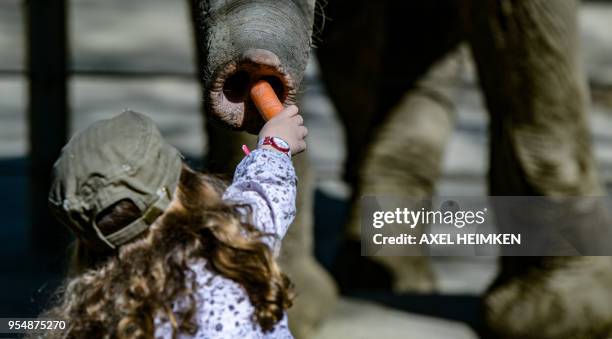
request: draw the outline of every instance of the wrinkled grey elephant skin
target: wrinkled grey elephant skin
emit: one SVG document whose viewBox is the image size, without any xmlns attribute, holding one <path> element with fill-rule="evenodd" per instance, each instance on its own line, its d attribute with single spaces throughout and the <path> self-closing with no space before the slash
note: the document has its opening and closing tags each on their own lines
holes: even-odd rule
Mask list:
<svg viewBox="0 0 612 339">
<path fill-rule="evenodd" d="M 457 51 L 459 45 L 467 45 L 474 58 L 490 118 L 489 190 L 491 195 L 596 195 L 602 193 L 595 168 L 586 120 L 586 85 L 577 63 L 577 0 L 461 0 L 411 1 L 331 0 L 325 10 L 326 26 L 315 34 L 323 78 L 345 128 L 348 150 L 345 179 L 354 186 L 353 203 L 361 194 L 399 194 L 409 196 L 431 196 L 440 173 L 442 155 L 454 124 L 453 90 L 457 87 L 457 74 L 465 54 Z M 269 80 L 284 103 L 295 102 L 312 42 L 315 9 L 314 0 L 191 0 L 191 4 L 203 91 L 203 107 L 211 122 L 254 134 L 264 123 L 248 99 L 249 84 L 263 78 Z M 612 335 L 612 261 L 609 257 L 517 258 L 502 258 L 500 274 L 483 299 L 491 338 L 605 338 Z M 312 176 L 305 155 L 295 158 L 300 176 L 298 218 L 288 234 L 282 259 L 283 265 L 296 284 L 299 298 L 290 313 L 290 323 L 297 338 L 308 338 L 333 306 L 337 292 L 334 283 L 312 258 Z M 391 273 L 394 291 L 434 291 L 436 285 L 426 257 L 399 258 L 375 258 L 375 263 Z M 229 131 L 209 122 L 206 126 L 210 141 L 209 158 L 210 171 L 230 172 L 241 157 L 240 144 L 254 141 L 248 134 Z M 358 206 L 354 202 L 347 226 L 347 238 L 359 239 Z M 348 265 L 352 284 L 368 277 L 356 267 Z"/>
</svg>

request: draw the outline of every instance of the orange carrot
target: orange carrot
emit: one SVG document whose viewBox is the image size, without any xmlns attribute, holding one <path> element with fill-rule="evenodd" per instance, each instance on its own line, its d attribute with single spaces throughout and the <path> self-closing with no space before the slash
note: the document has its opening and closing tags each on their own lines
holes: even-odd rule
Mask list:
<svg viewBox="0 0 612 339">
<path fill-rule="evenodd" d="M 268 82 L 264 80 L 260 80 L 252 86 L 250 91 L 250 95 L 255 105 L 266 121 L 271 119 L 280 112 L 283 108 L 282 104 L 277 97 L 272 87 Z"/>
</svg>

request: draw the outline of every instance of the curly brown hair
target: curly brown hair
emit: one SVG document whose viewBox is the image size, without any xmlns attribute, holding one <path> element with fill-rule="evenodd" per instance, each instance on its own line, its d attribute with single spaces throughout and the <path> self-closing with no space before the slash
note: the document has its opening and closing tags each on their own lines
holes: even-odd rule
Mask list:
<svg viewBox="0 0 612 339">
<path fill-rule="evenodd" d="M 193 318 L 197 307 L 194 293 L 196 289 L 196 276 L 189 266 L 194 259 L 205 258 L 210 269 L 240 284 L 246 291 L 254 308 L 254 317 L 264 331 L 269 331 L 283 316 L 285 310 L 291 306 L 293 295 L 291 282 L 281 271 L 269 247 L 260 241 L 263 235 L 250 223 L 244 221 L 242 208 L 250 209 L 249 205 L 231 205 L 220 199 L 226 186 L 224 182 L 216 177 L 198 173 L 184 165 L 175 198 L 165 213 L 138 238 L 122 246 L 116 252 L 94 252 L 77 239 L 74 253 L 73 270 L 58 292 L 56 304 L 44 315 L 69 320 L 69 330 L 62 337 L 75 338 L 103 337 L 108 338 L 151 338 L 155 332 L 154 319 L 160 313 L 168 318 L 173 328 L 174 338 L 179 333 L 195 334 L 198 325 Z M 98 226 L 106 235 L 139 217 L 141 213 L 131 201 L 125 200 L 113 206 L 98 219 Z M 188 299 L 188 306 L 181 312 L 172 312 L 171 303 L 180 298 Z"/>
</svg>

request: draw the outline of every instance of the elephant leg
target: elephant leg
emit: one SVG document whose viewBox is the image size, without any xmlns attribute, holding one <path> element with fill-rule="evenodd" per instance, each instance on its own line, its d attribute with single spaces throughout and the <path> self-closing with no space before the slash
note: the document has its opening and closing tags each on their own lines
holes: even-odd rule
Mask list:
<svg viewBox="0 0 612 339">
<path fill-rule="evenodd" d="M 405 94 L 382 123 L 376 129 L 368 148 L 359 174 L 358 195 L 429 197 L 433 195 L 436 182 L 440 175 L 443 153 L 452 131 L 454 119 L 454 107 L 452 103 L 452 93 L 456 85 L 462 55 L 458 51 L 449 54 L 436 63 L 414 87 Z M 419 255 L 405 257 L 389 256 L 379 256 L 371 258 L 386 267 L 394 274 L 392 288 L 398 292 L 412 291 L 429 292 L 435 288 L 434 277 L 429 264 L 429 257 Z M 351 237 L 359 238 L 360 232 L 361 207 L 356 203 L 351 210 L 348 225 Z M 416 234 L 421 228 L 417 226 L 414 230 Z"/>
<path fill-rule="evenodd" d="M 488 1 L 472 1 L 465 22 L 490 116 L 490 164 L 489 183 L 491 195 L 523 195 L 578 196 L 601 195 L 602 191 L 599 184 L 592 152 L 586 114 L 586 85 L 578 64 L 577 54 L 578 46 L 576 18 L 579 2 L 572 0 L 532 0 L 526 1 L 492 0 Z M 604 338 L 612 327 L 612 259 L 608 257 L 502 257 L 500 274 L 485 296 L 485 317 L 494 338 Z M 590 217 L 606 219 L 594 211 Z"/>
<path fill-rule="evenodd" d="M 307 152 L 294 157 L 294 162 L 299 180 L 298 184 L 297 211 L 296 219 L 283 240 L 283 246 L 280 257 L 280 263 L 285 273 L 289 276 L 296 287 L 297 296 L 293 306 L 289 310 L 289 324 L 295 338 L 312 338 L 320 324 L 333 310 L 338 297 L 338 293 L 335 283 L 329 274 L 314 258 L 313 230 L 314 220 L 313 216 L 314 190 L 315 186 L 314 173 Z"/>
<path fill-rule="evenodd" d="M 346 131 L 347 157 L 345 164 L 345 178 L 353 187 L 346 239 L 334 269 L 341 287 L 348 289 L 359 288 L 386 288 L 394 287 L 398 290 L 429 291 L 434 287 L 433 276 L 428 259 L 424 257 L 380 257 L 362 258 L 359 254 L 358 200 L 361 194 L 429 195 L 438 174 L 441 150 L 451 127 L 449 100 L 430 75 L 445 67 L 431 65 L 455 47 L 462 38 L 454 1 L 398 1 L 338 0 L 329 3 L 325 13 L 334 20 L 326 24 L 322 37 L 323 44 L 317 49 L 323 77 Z"/>
</svg>

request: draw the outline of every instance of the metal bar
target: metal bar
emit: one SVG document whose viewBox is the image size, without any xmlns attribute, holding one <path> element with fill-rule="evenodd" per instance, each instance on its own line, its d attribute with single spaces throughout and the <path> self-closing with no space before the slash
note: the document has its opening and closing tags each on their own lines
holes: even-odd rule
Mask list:
<svg viewBox="0 0 612 339">
<path fill-rule="evenodd" d="M 30 0 L 25 2 L 27 30 L 27 66 L 29 77 L 29 94 L 28 117 L 29 127 L 30 183 L 31 239 L 34 250 L 43 253 L 57 253 L 66 247 L 67 233 L 50 214 L 47 203 L 47 197 L 50 184 L 52 166 L 65 142 L 68 134 L 67 75 L 67 38 L 66 15 L 66 0 Z"/>
</svg>

